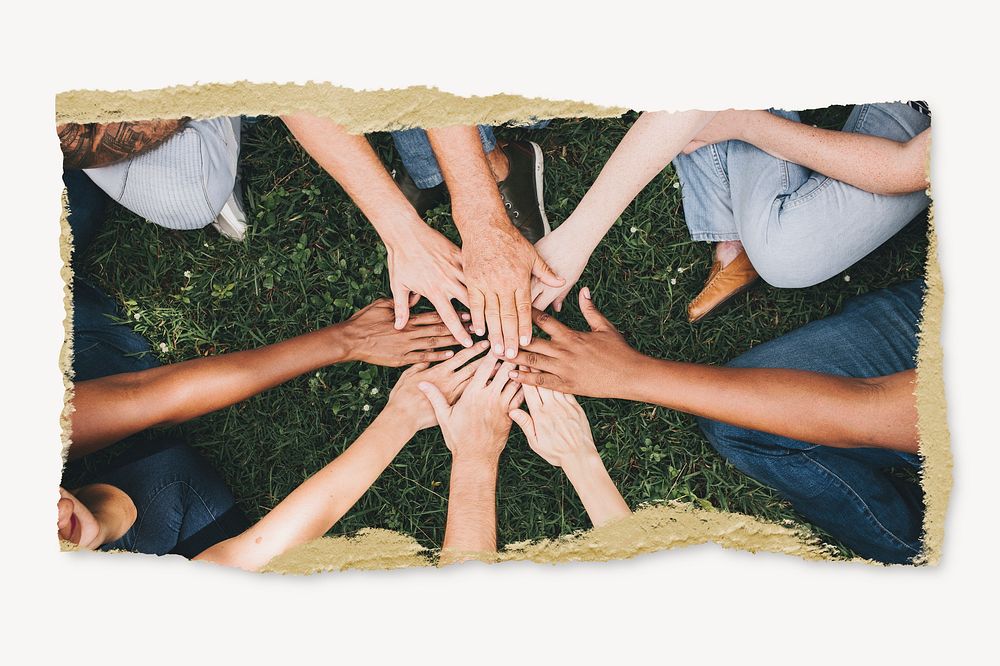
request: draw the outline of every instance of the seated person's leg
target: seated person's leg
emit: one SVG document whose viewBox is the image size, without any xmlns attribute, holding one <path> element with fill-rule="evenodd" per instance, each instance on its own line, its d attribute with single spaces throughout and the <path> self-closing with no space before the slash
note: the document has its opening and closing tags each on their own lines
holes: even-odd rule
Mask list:
<svg viewBox="0 0 1000 666">
<path fill-rule="evenodd" d="M 204 458 L 186 444 L 166 437 L 156 441 L 134 446 L 114 459 L 104 467 L 75 480 L 80 485 L 106 483 L 123 490 L 134 502 L 137 512 L 136 522 L 121 539 L 104 545 L 100 550 L 122 550 L 161 555 L 171 553 L 191 558 L 213 545 L 243 532 L 250 525 L 245 516 L 236 505 L 231 493 L 219 475 Z"/>
<path fill-rule="evenodd" d="M 924 191 L 898 195 L 876 195 L 777 158 L 747 143 L 732 141 L 728 161 L 736 224 L 750 260 L 763 279 L 774 286 L 792 288 L 812 286 L 844 270 L 871 252 L 894 235 L 923 210 L 930 203 Z M 855 106 L 844 131 L 854 131 L 900 141 L 910 139 L 929 125 L 928 117 L 904 104 Z"/>
<path fill-rule="evenodd" d="M 133 212 L 162 227 L 183 230 L 198 229 L 214 223 L 228 236 L 239 238 L 245 229 L 245 219 L 235 190 L 239 152 L 240 118 L 221 118 L 191 121 L 180 131 L 156 147 L 110 166 L 86 169 L 86 173 L 112 198 Z"/>
<path fill-rule="evenodd" d="M 68 220 L 73 236 L 72 264 L 75 271 L 80 267 L 80 257 L 84 256 L 92 241 L 105 221 L 108 199 L 105 193 L 81 170 L 68 170 L 63 172 L 63 181 L 67 191 Z"/>
<path fill-rule="evenodd" d="M 842 449 L 823 447 L 702 419 L 698 420 L 712 445 L 741 471 L 778 490 L 809 521 L 826 530 L 861 555 L 887 562 L 907 562 L 920 551 L 923 511 L 920 488 L 916 483 L 898 479 L 887 469 L 920 466 L 917 456 L 880 449 Z M 731 362 L 732 366 L 793 368 L 843 376 L 878 377 L 914 368 L 923 284 L 916 280 L 850 300 L 841 313 L 816 322 L 755 348 Z"/>
<path fill-rule="evenodd" d="M 75 277 L 73 281 L 73 357 L 72 364 L 75 381 L 83 381 L 126 372 L 134 372 L 158 366 L 158 362 L 145 339 L 133 331 L 129 325 L 121 322 L 124 317 L 116 302 L 82 277 Z"/>
</svg>

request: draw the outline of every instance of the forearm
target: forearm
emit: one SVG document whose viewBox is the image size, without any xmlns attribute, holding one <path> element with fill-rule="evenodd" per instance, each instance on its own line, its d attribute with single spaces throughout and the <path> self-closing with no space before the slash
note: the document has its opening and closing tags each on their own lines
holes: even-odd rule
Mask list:
<svg viewBox="0 0 1000 666">
<path fill-rule="evenodd" d="M 128 373 L 77 383 L 73 400 L 71 458 L 80 457 L 150 427 L 177 424 L 231 405 L 304 373 L 350 359 L 352 344 L 343 334 L 344 326 L 340 324 L 258 349 L 196 359 L 133 373 Z"/>
<path fill-rule="evenodd" d="M 916 408 L 913 393 L 914 372 L 910 371 L 873 379 L 858 379 L 790 369 L 720 367 L 646 359 L 634 368 L 634 381 L 621 387 L 621 398 L 655 404 L 744 428 L 762 431 L 812 443 L 837 447 L 879 447 L 911 452 L 917 451 Z"/>
<path fill-rule="evenodd" d="M 424 224 L 394 182 L 365 136 L 350 134 L 341 126 L 329 119 L 307 114 L 295 114 L 281 117 L 292 134 L 316 162 L 335 179 L 369 220 L 387 246 L 409 237 L 411 226 Z"/>
<path fill-rule="evenodd" d="M 187 119 L 171 119 L 99 124 L 93 123 L 89 124 L 67 123 L 57 128 L 61 149 L 64 155 L 64 167 L 71 169 L 93 168 L 110 165 L 156 147 L 182 129 Z"/>
<path fill-rule="evenodd" d="M 496 552 L 496 511 L 495 500 L 497 476 L 497 460 L 464 459 L 456 456 L 452 464 L 448 510 L 445 534 L 442 550 L 450 552 L 454 558 L 482 553 Z"/>
<path fill-rule="evenodd" d="M 494 176 L 483 150 L 478 130 L 474 125 L 427 129 L 428 137 L 450 194 L 455 225 L 464 240 L 476 235 L 476 229 L 488 222 L 509 224 Z"/>
<path fill-rule="evenodd" d="M 679 113 L 657 112 L 643 113 L 625 135 L 574 212 L 560 228 L 566 227 L 566 238 L 591 253 L 610 228 L 631 202 L 682 150 L 714 116 L 714 112 L 692 111 Z"/>
<path fill-rule="evenodd" d="M 592 523 L 596 527 L 629 515 L 631 511 L 612 480 L 597 451 L 590 451 L 584 454 L 578 455 L 562 462 L 562 467 L 582 502 Z"/>
<path fill-rule="evenodd" d="M 296 546 L 321 537 L 359 500 L 416 432 L 407 419 L 400 418 L 387 408 L 344 453 L 300 485 L 261 520 L 242 534 L 209 548 L 195 558 L 257 571 L 275 557 Z"/>
<path fill-rule="evenodd" d="M 926 156 L 929 143 L 929 130 L 904 143 L 880 137 L 851 132 L 821 129 L 779 117 L 765 111 L 747 112 L 745 123 L 741 123 L 739 138 L 780 159 L 804 166 L 826 176 L 876 194 L 903 194 L 927 188 Z"/>
</svg>

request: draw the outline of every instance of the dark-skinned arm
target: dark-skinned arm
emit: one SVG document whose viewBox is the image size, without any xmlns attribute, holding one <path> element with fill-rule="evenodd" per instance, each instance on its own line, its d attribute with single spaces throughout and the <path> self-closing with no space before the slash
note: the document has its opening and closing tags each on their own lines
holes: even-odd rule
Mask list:
<svg viewBox="0 0 1000 666">
<path fill-rule="evenodd" d="M 390 300 L 382 299 L 359 311 L 348 321 L 262 348 L 191 360 L 132 373 L 126 373 L 77 383 L 74 388 L 70 458 L 80 457 L 148 428 L 175 425 L 236 403 L 304 373 L 337 363 L 356 360 L 393 367 L 420 362 L 443 360 L 453 355 L 451 351 L 433 351 L 457 344 L 435 312 L 413 316 L 402 331 L 393 329 L 393 308 Z"/>
<path fill-rule="evenodd" d="M 575 332 L 539 310 L 534 312 L 535 323 L 550 336 L 550 340 L 536 340 L 514 360 L 539 372 L 513 372 L 511 376 L 522 383 L 580 395 L 615 398 L 649 403 L 746 428 L 831 447 L 879 447 L 915 453 L 918 447 L 916 406 L 914 396 L 915 374 L 913 370 L 872 378 L 851 378 L 793 369 L 745 368 L 720 367 L 653 359 L 638 353 L 597 309 L 585 287 L 580 294 L 580 307 L 592 331 Z"/>
</svg>

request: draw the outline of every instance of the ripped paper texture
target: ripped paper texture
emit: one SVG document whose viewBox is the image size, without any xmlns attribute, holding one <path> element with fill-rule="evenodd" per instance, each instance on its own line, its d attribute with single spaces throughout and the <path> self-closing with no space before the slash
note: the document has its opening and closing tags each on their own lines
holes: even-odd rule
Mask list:
<svg viewBox="0 0 1000 666">
<path fill-rule="evenodd" d="M 420 127 L 478 124 L 531 123 L 540 118 L 618 117 L 629 109 L 577 102 L 530 99 L 514 95 L 467 98 L 424 87 L 395 90 L 357 91 L 324 83 L 294 84 L 258 84 L 242 82 L 139 91 L 69 91 L 56 96 L 56 123 L 83 123 L 182 117 L 205 118 L 226 115 L 278 115 L 295 112 L 307 112 L 327 117 L 357 133 Z M 673 502 L 638 509 L 631 517 L 595 529 L 551 539 L 509 545 L 497 554 L 496 561 L 526 560 L 551 563 L 566 561 L 602 561 L 627 558 L 649 552 L 708 542 L 729 548 L 790 554 L 809 559 L 832 559 L 832 550 L 802 530 L 735 513 L 709 510 Z M 943 379 L 943 351 L 940 344 L 943 296 L 932 205 L 928 218 L 929 243 L 925 274 L 926 284 L 917 363 L 917 398 L 922 482 L 925 497 L 924 550 L 915 564 L 937 564 L 941 557 L 945 517 L 952 481 L 952 467 Z M 262 571 L 301 574 L 348 569 L 385 569 L 438 564 L 436 556 L 407 535 L 380 529 L 366 529 L 347 537 L 324 537 L 292 549 L 272 560 Z M 64 199 L 61 241 L 63 265 L 66 340 L 60 355 L 60 368 L 70 373 L 72 330 L 71 270 L 69 264 L 72 241 L 66 216 Z M 64 452 L 69 444 L 72 382 L 65 378 L 66 401 L 61 420 Z M 67 542 L 62 542 L 63 550 L 77 550 Z"/>
</svg>

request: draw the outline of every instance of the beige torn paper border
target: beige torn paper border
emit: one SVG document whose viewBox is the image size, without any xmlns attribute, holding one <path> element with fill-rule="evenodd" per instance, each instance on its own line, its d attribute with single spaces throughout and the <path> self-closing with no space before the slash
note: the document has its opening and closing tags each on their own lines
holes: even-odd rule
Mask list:
<svg viewBox="0 0 1000 666">
<path fill-rule="evenodd" d="M 468 98 L 424 87 L 395 90 L 358 91 L 326 83 L 286 84 L 240 82 L 137 91 L 68 91 L 56 98 L 56 124 L 186 117 L 205 118 L 227 115 L 279 115 L 301 111 L 327 117 L 357 133 L 417 126 L 428 127 L 462 124 L 501 124 L 507 122 L 532 122 L 539 118 L 618 117 L 629 109 L 569 101 L 556 101 L 505 94 Z M 526 560 L 551 563 L 576 560 L 607 561 L 675 547 L 713 542 L 727 548 L 784 553 L 811 559 L 831 559 L 833 553 L 804 531 L 737 513 L 707 510 L 675 502 L 640 508 L 633 516 L 606 526 L 553 539 L 509 545 L 498 554 L 497 561 Z M 932 209 L 926 270 L 927 285 L 918 353 L 916 394 L 923 469 L 922 482 L 925 495 L 924 550 L 918 563 L 936 564 L 940 561 L 946 510 L 952 482 L 952 467 L 943 379 L 943 351 L 940 344 L 943 292 Z M 381 529 L 366 529 L 348 537 L 324 537 L 290 550 L 272 561 L 263 571 L 301 574 L 348 569 L 381 569 L 434 565 L 436 554 L 421 547 L 412 537 Z M 64 201 L 61 241 L 63 265 L 66 340 L 60 356 L 60 366 L 67 374 L 71 366 L 72 317 L 70 253 L 72 244 Z M 68 447 L 72 384 L 67 378 L 65 385 L 66 404 L 61 418 L 64 450 Z"/>
</svg>

